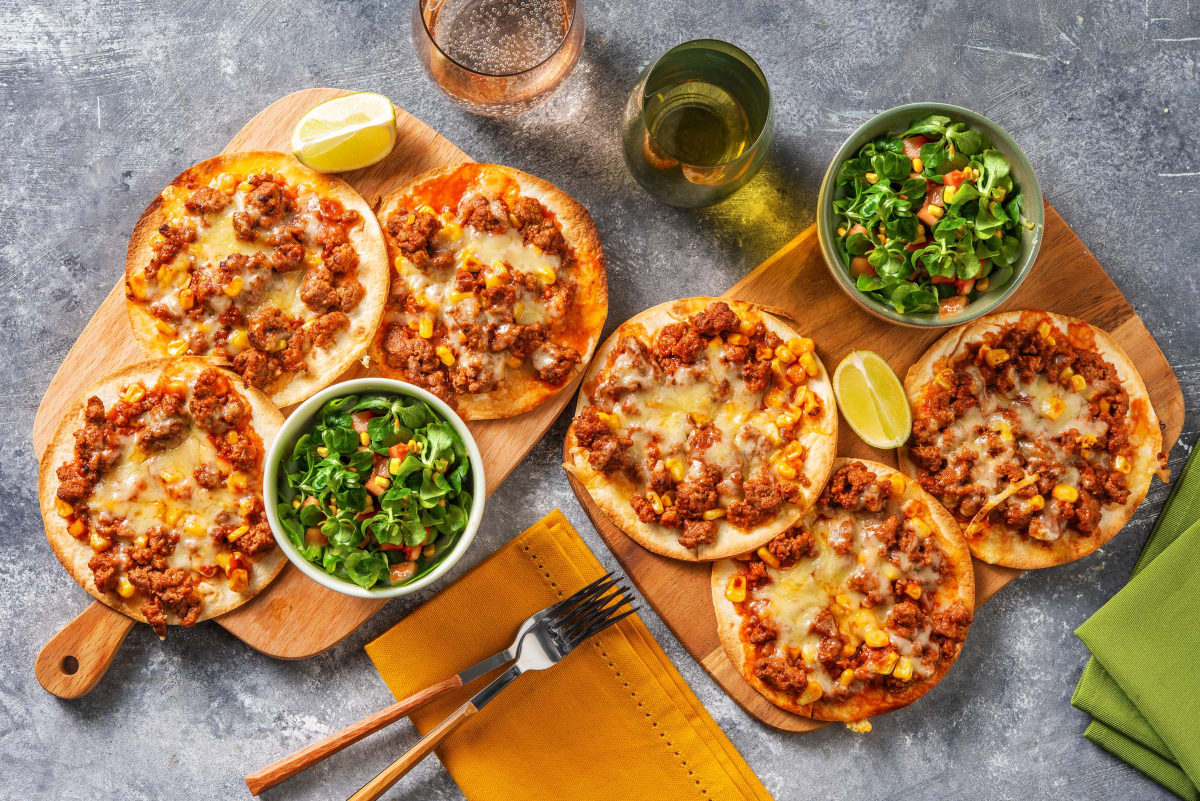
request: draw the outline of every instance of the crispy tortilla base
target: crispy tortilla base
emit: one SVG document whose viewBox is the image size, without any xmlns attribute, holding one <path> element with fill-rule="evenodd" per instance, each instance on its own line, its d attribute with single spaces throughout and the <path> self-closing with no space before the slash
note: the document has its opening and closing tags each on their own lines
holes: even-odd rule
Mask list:
<svg viewBox="0 0 1200 801">
<path fill-rule="evenodd" d="M 799 503 L 787 506 L 773 519 L 749 531 L 736 528 L 723 518 L 719 520 L 716 541 L 691 549 L 679 544 L 679 530 L 641 521 L 630 506 L 630 499 L 636 488 L 622 473 L 607 477 L 592 467 L 576 438 L 574 424 L 568 430 L 566 468 L 586 486 L 592 499 L 619 528 L 642 546 L 655 553 L 687 561 L 712 561 L 757 548 L 794 523 L 815 501 L 831 472 L 836 448 L 838 418 L 831 383 L 821 361 L 816 358 L 820 374 L 805 385 L 820 397 L 825 411 L 819 425 L 806 429 L 800 441 L 807 447 L 804 472 L 810 483 L 805 487 L 793 481 L 803 492 Z M 575 412 L 577 416 L 588 404 L 588 391 L 597 381 L 622 336 L 642 332 L 654 332 L 666 325 L 702 311 L 713 301 L 724 301 L 742 318 L 761 319 L 766 327 L 785 340 L 802 335 L 755 304 L 721 298 L 697 297 L 668 302 L 641 312 L 617 328 L 601 347 L 586 374 Z M 734 432 L 722 432 L 728 437 Z"/>
<path fill-rule="evenodd" d="M 1051 543 L 1042 543 L 1020 534 L 1005 524 L 992 524 L 984 535 L 968 539 L 972 554 L 985 562 L 1020 569 L 1042 568 L 1066 563 L 1088 555 L 1106 543 L 1125 525 L 1147 493 L 1151 478 L 1159 467 L 1158 454 L 1162 447 L 1161 429 L 1144 383 L 1129 357 L 1110 335 L 1080 319 L 1050 312 L 1034 311 L 1014 311 L 985 316 L 974 322 L 951 330 L 937 341 L 908 372 L 905 379 L 905 389 L 915 416 L 919 410 L 922 390 L 932 382 L 937 374 L 963 353 L 966 344 L 1013 323 L 1034 327 L 1044 319 L 1065 330 L 1071 323 L 1088 325 L 1095 339 L 1096 351 L 1116 369 L 1130 402 L 1129 438 L 1136 451 L 1127 481 L 1129 496 L 1124 505 L 1104 515 L 1095 533 L 1085 536 L 1075 530 Z M 905 446 L 897 454 L 902 471 L 915 478 L 917 470 Z"/>
<path fill-rule="evenodd" d="M 56 556 L 75 580 L 96 599 L 138 621 L 147 622 L 140 610 L 141 600 L 139 596 L 126 600 L 113 593 L 103 593 L 98 590 L 88 563 L 94 552 L 86 540 L 79 540 L 69 534 L 65 520 L 56 512 L 56 494 L 59 484 L 56 472 L 60 465 L 74 458 L 74 432 L 83 427 L 87 398 L 99 396 L 108 410 L 118 400 L 122 387 L 140 379 L 148 386 L 153 385 L 164 372 L 187 377 L 190 384 L 202 370 L 215 366 L 211 360 L 198 357 L 179 357 L 135 363 L 110 374 L 84 392 L 63 416 L 41 461 L 39 472 L 39 498 L 47 539 Z M 205 620 L 227 612 L 247 602 L 271 582 L 287 563 L 283 550 L 277 546 L 264 554 L 249 559 L 253 565 L 248 589 L 241 593 L 231 591 L 224 580 L 206 581 L 200 585 L 205 604 L 198 620 Z M 283 417 L 263 393 L 249 386 L 232 371 L 225 370 L 231 384 L 251 406 L 253 427 L 262 440 L 265 455 L 283 423 Z M 174 625 L 180 622 L 173 613 L 168 613 L 168 623 Z"/>
<path fill-rule="evenodd" d="M 136 223 L 128 246 L 125 270 L 126 279 L 153 259 L 151 239 L 174 210 L 173 196 L 180 206 L 189 189 L 205 185 L 216 176 L 229 171 L 249 175 L 268 172 L 285 177 L 290 184 L 309 183 L 323 196 L 339 201 L 345 209 L 358 211 L 361 221 L 349 232 L 349 238 L 359 257 L 356 277 L 366 291 L 358 305 L 347 314 L 351 325 L 337 333 L 328 348 L 313 347 L 307 355 L 307 373 L 286 374 L 264 390 L 273 403 L 282 408 L 300 402 L 332 382 L 364 355 L 379 325 L 388 289 L 388 263 L 381 230 L 371 208 L 350 185 L 338 178 L 313 171 L 288 154 L 268 150 L 224 154 L 198 163 L 177 176 L 149 205 Z M 134 336 L 148 356 L 166 356 L 167 339 L 154 328 L 156 318 L 149 312 L 147 304 L 131 299 L 127 293 L 126 309 Z M 306 253 L 314 246 L 305 244 Z"/>
<path fill-rule="evenodd" d="M 927 679 L 913 683 L 902 693 L 894 694 L 878 688 L 854 695 L 841 702 L 822 700 L 806 705 L 797 705 L 792 697 L 761 681 L 753 673 L 754 648 L 740 636 L 742 620 L 734 604 L 725 597 L 725 589 L 738 564 L 734 559 L 724 559 L 713 564 L 711 588 L 720 639 L 725 653 L 747 682 L 776 706 L 802 716 L 825 721 L 857 721 L 904 707 L 921 697 L 941 680 L 955 660 L 941 661 L 936 672 Z M 907 481 L 904 498 L 919 500 L 930 510 L 934 524 L 932 536 L 952 569 L 936 594 L 935 608 L 946 608 L 956 600 L 973 610 L 975 597 L 973 568 L 969 549 L 957 523 L 937 501 L 912 481 Z M 841 457 L 833 464 L 833 472 L 852 462 L 861 462 L 882 478 L 898 473 L 894 468 L 874 461 Z"/>
<path fill-rule="evenodd" d="M 481 174 L 496 173 L 517 183 L 521 195 L 536 199 L 555 216 L 565 239 L 574 251 L 575 263 L 571 270 L 577 288 L 570 312 L 573 316 L 569 329 L 554 342 L 574 348 L 581 356 L 580 362 L 561 385 L 553 386 L 541 381 L 526 369 L 507 374 L 498 388 L 486 393 L 456 395 L 449 401 L 465 420 L 481 420 L 511 417 L 531 410 L 570 385 L 589 362 L 607 317 L 608 291 L 605 259 L 598 232 L 589 213 L 579 202 L 547 181 L 516 169 L 500 165 L 466 162 L 429 171 L 420 175 L 389 193 L 381 201 L 378 219 L 382 227 L 395 209 L 428 203 L 436 208 L 444 202 L 454 208 L 468 186 Z M 379 372 L 386 377 L 404 380 L 404 375 L 387 364 L 381 347 L 386 326 L 380 326 L 371 343 L 371 358 Z M 389 237 L 385 236 L 388 265 L 399 254 Z"/>
</svg>

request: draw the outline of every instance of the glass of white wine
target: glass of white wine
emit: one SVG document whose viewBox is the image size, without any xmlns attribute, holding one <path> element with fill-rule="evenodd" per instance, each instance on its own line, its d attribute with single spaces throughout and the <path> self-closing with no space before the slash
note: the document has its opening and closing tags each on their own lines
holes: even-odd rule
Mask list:
<svg viewBox="0 0 1200 801">
<path fill-rule="evenodd" d="M 717 40 L 703 39 L 686 42 L 671 49 L 646 69 L 628 98 L 623 119 L 623 152 L 630 171 L 641 186 L 662 202 L 679 207 L 702 207 L 718 202 L 742 187 L 758 172 L 769 150 L 773 132 L 773 108 L 766 78 L 752 58 L 736 46 Z"/>
<path fill-rule="evenodd" d="M 585 37 L 583 7 L 574 0 L 413 0 L 412 41 L 427 74 L 448 97 L 471 112 L 491 116 L 508 116 L 522 113 L 547 99 L 576 65 Z"/>
</svg>

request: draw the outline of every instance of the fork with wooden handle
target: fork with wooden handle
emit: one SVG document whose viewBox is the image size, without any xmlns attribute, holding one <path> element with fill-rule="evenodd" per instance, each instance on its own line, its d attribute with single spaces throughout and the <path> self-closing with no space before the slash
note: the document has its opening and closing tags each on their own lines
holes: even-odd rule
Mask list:
<svg viewBox="0 0 1200 801">
<path fill-rule="evenodd" d="M 252 795 L 257 795 L 396 721 L 437 698 L 482 676 L 499 666 L 516 659 L 522 640 L 532 627 L 545 618 L 566 614 L 580 604 L 603 594 L 613 587 L 617 580 L 608 573 L 567 598 L 532 615 L 521 624 L 512 643 L 505 649 L 456 674 L 399 701 L 337 732 L 247 776 L 245 780 Z"/>
<path fill-rule="evenodd" d="M 533 625 L 519 644 L 517 659 L 509 668 L 429 732 L 413 747 L 350 797 L 347 801 L 375 801 L 434 749 L 450 733 L 488 703 L 518 676 L 525 672 L 545 669 L 556 664 L 581 643 L 635 612 L 626 587 L 618 586 L 577 604 L 560 615 L 547 616 Z"/>
</svg>

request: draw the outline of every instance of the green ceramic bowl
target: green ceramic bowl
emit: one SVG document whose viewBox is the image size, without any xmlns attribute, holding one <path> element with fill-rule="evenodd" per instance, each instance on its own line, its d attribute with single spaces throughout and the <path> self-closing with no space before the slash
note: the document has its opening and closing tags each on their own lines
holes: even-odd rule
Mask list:
<svg viewBox="0 0 1200 801">
<path fill-rule="evenodd" d="M 817 226 L 820 245 L 828 268 L 836 281 L 852 300 L 876 317 L 910 327 L 935 328 L 959 325 L 991 312 L 1011 296 L 1032 269 L 1041 244 L 1044 224 L 1043 196 L 1032 166 L 1021 148 L 1006 132 L 990 119 L 967 109 L 942 103 L 918 103 L 896 107 L 874 117 L 854 132 L 836 153 L 823 179 L 818 198 Z M 936 313 L 901 314 L 861 292 L 856 287 L 837 247 L 836 228 L 838 221 L 831 204 L 841 195 L 835 193 L 835 177 L 842 163 L 855 155 L 864 144 L 885 133 L 899 133 L 915 120 L 933 113 L 939 113 L 978 129 L 993 147 L 1005 155 L 1010 164 L 1015 187 L 1025 197 L 1024 210 L 1026 218 L 1034 224 L 1032 229 L 1022 229 L 1022 256 L 1009 281 L 984 293 L 959 313 L 943 317 Z"/>
</svg>

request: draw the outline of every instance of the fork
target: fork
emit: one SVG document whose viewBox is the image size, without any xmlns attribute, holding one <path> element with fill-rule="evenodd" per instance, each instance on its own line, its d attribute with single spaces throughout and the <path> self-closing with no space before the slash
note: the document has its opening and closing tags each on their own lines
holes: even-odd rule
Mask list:
<svg viewBox="0 0 1200 801">
<path fill-rule="evenodd" d="M 251 794 L 257 795 L 398 720 L 450 691 L 465 685 L 496 668 L 516 658 L 523 638 L 540 621 L 569 614 L 573 608 L 609 591 L 618 581 L 610 572 L 585 586 L 571 596 L 535 613 L 521 623 L 511 644 L 501 651 L 452 676 L 419 691 L 323 739 L 289 755 L 247 776 L 245 780 Z"/>
<path fill-rule="evenodd" d="M 628 595 L 629 589 L 611 580 L 598 595 L 594 589 L 577 601 L 574 596 L 550 608 L 552 612 L 534 623 L 519 642 L 516 662 L 430 731 L 414 746 L 351 796 L 347 801 L 375 801 L 432 751 L 456 728 L 481 709 L 522 673 L 546 669 L 558 663 L 578 645 L 637 611 Z"/>
</svg>

